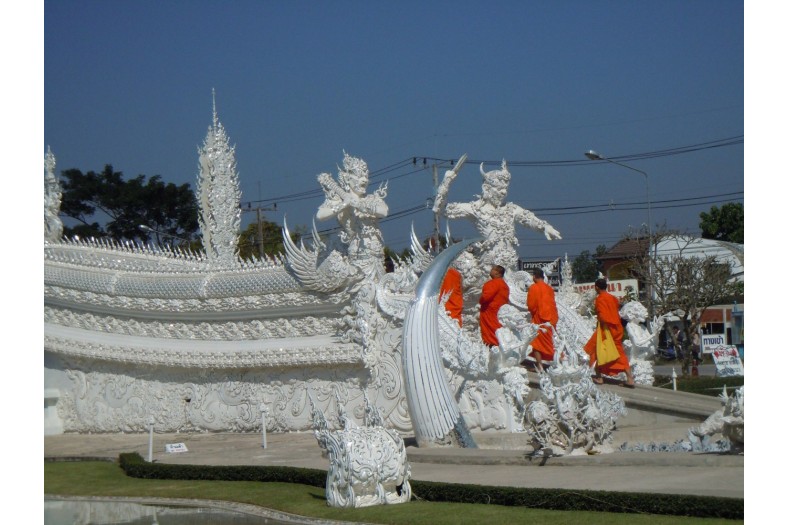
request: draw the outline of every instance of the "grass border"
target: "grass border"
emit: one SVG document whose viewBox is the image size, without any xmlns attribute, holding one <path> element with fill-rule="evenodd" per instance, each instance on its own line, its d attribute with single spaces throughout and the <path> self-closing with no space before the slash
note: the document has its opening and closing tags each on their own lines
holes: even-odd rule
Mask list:
<svg viewBox="0 0 788 525">
<path fill-rule="evenodd" d="M 638 513 L 707 518 L 744 519 L 744 500 L 740 498 L 727 498 L 707 496 L 626 492 L 505 487 L 410 480 L 413 495 L 424 501 L 502 505 L 548 510 Z M 149 479 L 234 481 L 249 481 L 294 483 L 325 488 L 327 474 L 325 470 L 279 466 L 225 466 L 181 465 L 146 462 L 138 452 L 120 454 L 118 459 L 121 469 L 130 477 Z"/>
</svg>

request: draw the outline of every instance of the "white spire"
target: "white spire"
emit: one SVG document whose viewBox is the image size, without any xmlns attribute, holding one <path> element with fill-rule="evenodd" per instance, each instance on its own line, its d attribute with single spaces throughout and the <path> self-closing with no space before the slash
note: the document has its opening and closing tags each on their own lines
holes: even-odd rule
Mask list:
<svg viewBox="0 0 788 525">
<path fill-rule="evenodd" d="M 209 128 L 202 148 L 198 148 L 199 156 L 199 173 L 197 183 L 197 197 L 200 208 L 198 217 L 205 250 L 209 261 L 228 265 L 237 263 L 238 243 L 238 235 L 240 231 L 241 216 L 240 203 L 241 195 L 235 159 L 235 148 L 229 145 L 229 140 L 218 118 L 215 99 L 215 90 L 212 90 L 213 106 L 213 124 Z"/>
<path fill-rule="evenodd" d="M 62 193 L 60 185 L 55 173 L 56 160 L 54 155 L 48 145 L 45 157 L 45 207 L 44 211 L 45 225 L 45 240 L 51 242 L 58 242 L 62 236 L 63 232 L 63 226 L 59 216 Z"/>
</svg>

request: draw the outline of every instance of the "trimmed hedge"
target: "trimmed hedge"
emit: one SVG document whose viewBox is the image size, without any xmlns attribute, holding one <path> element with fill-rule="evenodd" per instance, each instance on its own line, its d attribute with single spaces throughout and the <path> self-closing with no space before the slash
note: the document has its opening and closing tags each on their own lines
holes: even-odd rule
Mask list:
<svg viewBox="0 0 788 525">
<path fill-rule="evenodd" d="M 119 461 L 121 468 L 131 477 L 147 479 L 204 480 L 223 481 L 248 481 L 296 483 L 310 486 L 325 487 L 326 479 L 326 471 L 305 468 L 269 466 L 265 467 L 257 466 L 216 466 L 194 465 L 180 465 L 146 462 L 137 452 L 120 454 Z"/>
<path fill-rule="evenodd" d="M 551 510 L 639 513 L 732 519 L 744 519 L 744 499 L 685 495 L 551 489 L 502 487 L 409 480 L 414 496 L 426 501 L 518 506 Z M 126 474 L 132 477 L 150 479 L 203 480 L 278 482 L 296 483 L 325 488 L 327 472 L 322 470 L 290 467 L 262 466 L 223 466 L 177 465 L 146 462 L 138 453 L 124 453 L 119 456 L 119 464 Z"/>
<path fill-rule="evenodd" d="M 687 376 L 679 376 L 677 379 L 677 390 L 679 391 L 700 394 L 713 397 L 718 397 L 722 392 L 723 386 L 726 386 L 729 394 L 733 393 L 736 388 L 744 385 L 744 376 L 716 377 L 699 376 L 695 377 Z M 667 389 L 672 389 L 672 377 L 664 375 L 657 375 L 654 380 L 654 384 Z"/>
</svg>

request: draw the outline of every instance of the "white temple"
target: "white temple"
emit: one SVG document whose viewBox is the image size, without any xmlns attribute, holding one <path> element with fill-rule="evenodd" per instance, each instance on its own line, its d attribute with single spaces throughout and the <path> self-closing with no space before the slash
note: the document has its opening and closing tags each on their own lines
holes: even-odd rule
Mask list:
<svg viewBox="0 0 788 525">
<path fill-rule="evenodd" d="M 326 415 L 325 430 L 363 421 L 369 406 L 375 407 L 384 426 L 438 444 L 453 443 L 468 447 L 456 430 L 530 432 L 546 448 L 553 435 L 564 451 L 591 450 L 608 440 L 616 418 L 624 412 L 622 400 L 613 394 L 601 396 L 587 379 L 591 375 L 582 346 L 594 330 L 594 321 L 577 313 L 578 299 L 568 286 L 557 294 L 560 318 L 555 340 L 558 358 L 542 382 L 544 394 L 532 393 L 522 361 L 536 332 L 524 307 L 530 276 L 512 268 L 516 249 L 515 223 L 541 231 L 550 239 L 561 237 L 553 227 L 518 205 L 505 202 L 509 176 L 504 160 L 500 169 L 483 173 L 482 195 L 477 202 L 447 204 L 448 187 L 462 165 L 447 173 L 436 200 L 436 209 L 453 218 L 473 221 L 481 237 L 467 243 L 471 260 L 466 274 L 466 309 L 462 328 L 439 307 L 435 293 L 448 263 L 423 250 L 412 231 L 414 258 L 397 262 L 393 273 L 383 271 L 383 237 L 377 222 L 388 214 L 385 185 L 368 194 L 369 171 L 365 162 L 346 153 L 336 178 L 326 172 L 317 176 L 326 196 L 315 217 L 340 223 L 342 247 L 329 250 L 315 232 L 313 245 L 286 243 L 286 257 L 248 262 L 237 258 L 240 193 L 233 149 L 215 112 L 199 157 L 198 197 L 204 253 L 194 254 L 160 246 L 63 239 L 59 218 L 60 190 L 54 175 L 55 157 L 48 151 L 45 161 L 45 295 L 44 299 L 45 433 L 145 432 L 152 421 L 159 432 L 222 431 L 250 432 L 259 430 L 263 411 L 269 432 L 312 430 L 314 410 Z M 480 340 L 475 308 L 485 265 L 493 261 L 506 261 L 511 307 L 504 323 L 506 344 L 491 351 Z M 574 381 L 590 392 L 573 415 L 558 410 L 556 404 L 566 402 L 565 386 Z M 414 373 L 431 372 L 434 389 L 428 393 L 409 386 Z M 576 443 L 561 430 L 571 416 Z M 436 418 L 445 416 L 450 424 L 436 426 Z M 419 358 L 431 367 L 415 370 Z M 413 315 L 414 308 L 425 308 L 423 315 Z"/>
</svg>

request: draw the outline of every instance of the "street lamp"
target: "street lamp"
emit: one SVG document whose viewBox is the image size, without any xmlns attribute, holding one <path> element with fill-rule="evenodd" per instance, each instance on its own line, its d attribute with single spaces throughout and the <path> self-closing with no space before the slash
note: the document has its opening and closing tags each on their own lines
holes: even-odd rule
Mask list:
<svg viewBox="0 0 788 525">
<path fill-rule="evenodd" d="M 653 316 L 653 282 L 651 252 L 650 246 L 654 242 L 654 258 L 656 258 L 656 245 L 652 236 L 652 228 L 651 205 L 648 174 L 644 171 L 638 169 L 628 165 L 603 156 L 592 150 L 585 152 L 586 157 L 591 160 L 603 160 L 608 162 L 637 172 L 643 175 L 646 182 L 648 221 L 649 253 L 648 271 L 649 273 L 649 296 L 651 313 Z"/>
</svg>

